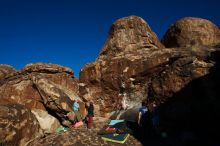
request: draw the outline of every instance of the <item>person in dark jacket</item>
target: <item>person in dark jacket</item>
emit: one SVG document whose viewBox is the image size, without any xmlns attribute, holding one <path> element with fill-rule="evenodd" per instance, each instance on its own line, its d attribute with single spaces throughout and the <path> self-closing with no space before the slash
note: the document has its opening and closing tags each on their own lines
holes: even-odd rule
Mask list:
<svg viewBox="0 0 220 146">
<path fill-rule="evenodd" d="M 87 124 L 87 128 L 90 129 L 92 128 L 94 113 L 94 107 L 93 102 L 89 102 L 89 104 L 87 108 L 87 113 L 88 111 L 87 117 L 88 119 Z"/>
<path fill-rule="evenodd" d="M 148 109 L 146 105 L 147 105 L 146 101 L 142 101 L 142 106 L 139 110 L 138 118 L 138 122 L 139 126 L 143 127 L 144 126 L 146 125 L 147 115 Z"/>
</svg>

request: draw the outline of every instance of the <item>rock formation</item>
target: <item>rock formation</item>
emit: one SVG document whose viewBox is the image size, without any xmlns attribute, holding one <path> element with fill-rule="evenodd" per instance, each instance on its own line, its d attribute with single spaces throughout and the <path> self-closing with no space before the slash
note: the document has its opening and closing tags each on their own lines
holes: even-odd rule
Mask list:
<svg viewBox="0 0 220 146">
<path fill-rule="evenodd" d="M 140 105 L 142 100 L 147 100 L 150 108 L 151 102 L 155 101 L 160 112 L 160 127 L 167 132 L 174 131 L 175 138 L 182 140 L 185 139 L 184 132 L 195 136 L 197 140 L 203 140 L 203 136 L 210 138 L 212 142 L 218 138 L 213 132 L 218 132 L 220 104 L 218 86 L 220 83 L 219 73 L 220 51 L 219 47 L 220 41 L 220 31 L 218 27 L 211 22 L 207 20 L 196 18 L 185 18 L 178 21 L 172 26 L 169 29 L 165 35 L 161 44 L 156 35 L 142 18 L 135 16 L 130 16 L 117 20 L 110 29 L 108 37 L 96 61 L 85 65 L 81 70 L 79 82 L 74 76 L 71 69 L 57 65 L 40 63 L 27 65 L 22 70 L 18 71 L 7 65 L 0 65 L 0 127 L 6 126 L 9 120 L 9 131 L 3 133 L 5 129 L 0 128 L 0 138 L 5 140 L 11 144 L 21 145 L 36 137 L 29 145 L 118 145 L 116 144 L 103 142 L 96 134 L 97 130 L 107 123 L 109 117 L 113 118 L 120 117 L 136 119 L 137 115 L 136 111 Z M 91 132 L 84 129 L 73 130 L 63 133 L 54 133 L 43 138 L 38 138 L 40 126 L 46 133 L 52 133 L 54 129 L 60 125 L 56 118 L 64 125 L 69 126 L 75 118 L 71 108 L 73 100 L 76 96 L 81 98 L 80 107 L 80 113 L 85 116 L 85 106 L 84 102 L 93 100 L 95 108 L 95 121 L 94 128 Z M 125 145 L 141 145 L 132 136 Z M 33 135 L 24 136 L 24 132 L 30 127 L 29 134 L 34 130 Z M 33 122 L 25 128 L 24 126 L 29 119 Z M 19 126 L 17 132 L 13 130 L 17 122 Z M 19 133 L 19 137 L 15 140 L 16 133 Z M 29 108 L 34 113 L 30 113 Z M 10 117 L 15 116 L 15 120 Z M 203 133 L 202 137 L 199 133 Z M 38 118 L 33 117 L 33 114 Z M 39 121 L 40 125 L 36 122 Z"/>
<path fill-rule="evenodd" d="M 62 124 L 67 125 L 67 126 L 71 125 L 71 122 L 68 122 L 68 120 L 70 121 L 74 119 L 69 119 L 67 115 L 70 113 L 74 113 L 72 112 L 72 108 L 73 102 L 65 92 L 65 90 L 59 88 L 52 82 L 46 78 L 45 78 L 41 76 L 34 76 L 32 79 L 34 84 L 40 95 L 43 101 L 45 107 L 49 109 L 54 113 L 60 118 L 61 118 L 63 122 Z M 80 109 L 81 115 L 84 116 L 85 116 L 85 105 L 84 107 L 81 103 Z"/>
<path fill-rule="evenodd" d="M 0 64 L 0 79 L 4 78 L 10 74 L 16 71 L 14 68 L 8 65 L 2 64 Z"/>
<path fill-rule="evenodd" d="M 0 91 L 0 97 L 2 105 L 15 103 L 23 105 L 30 109 L 38 109 L 49 110 L 55 113 L 60 120 L 64 122 L 70 121 L 66 115 L 68 112 L 72 111 L 71 107 L 72 101 L 74 97 L 78 96 L 78 80 L 73 77 L 73 73 L 71 69 L 53 64 L 49 64 L 37 63 L 35 64 L 29 64 L 19 71 L 14 72 L 8 75 L 1 78 Z M 82 105 L 81 111 L 84 111 L 85 109 Z"/>
<path fill-rule="evenodd" d="M 55 133 L 55 130 L 60 127 L 61 127 L 61 125 L 59 121 L 53 116 L 49 114 L 48 113 L 47 111 L 39 109 L 33 109 L 30 111 L 34 114 L 40 125 L 40 127 L 43 131 L 46 134 L 51 133 Z"/>
<path fill-rule="evenodd" d="M 177 47 L 175 48 L 165 48 L 159 42 L 156 37 L 139 37 L 142 36 L 155 36 L 150 29 L 140 29 L 147 25 L 140 18 L 131 16 L 116 21 L 110 29 L 110 33 L 104 46 L 98 58 L 95 62 L 86 65 L 81 69 L 80 76 L 79 90 L 84 100 L 91 100 L 95 102 L 96 115 L 109 117 L 115 115 L 123 117 L 130 114 L 132 109 L 136 109 L 140 104 L 142 100 L 147 100 L 150 108 L 151 101 L 155 101 L 161 113 L 161 126 L 168 131 L 179 131 L 182 139 L 181 131 L 193 132 L 193 135 L 202 140 L 200 133 L 205 133 L 198 129 L 203 129 L 206 133 L 217 132 L 218 122 L 220 122 L 216 117 L 219 117 L 219 107 L 220 105 L 218 88 L 217 87 L 220 83 L 218 75 L 220 50 L 219 49 L 219 30 L 217 26 L 207 20 L 195 18 L 186 18 L 182 19 L 176 23 L 169 29 L 164 37 L 163 42 L 166 47 Z M 206 140 L 216 138 L 215 133 L 210 136 L 206 135 Z M 202 113 L 209 114 L 209 118 L 205 119 Z M 130 25 L 135 26 L 130 29 Z M 201 114 L 200 109 L 204 109 Z"/>
<path fill-rule="evenodd" d="M 171 97 L 177 92 L 183 88 L 191 81 L 196 78 L 203 76 L 209 73 L 209 69 L 214 65 L 214 62 L 210 62 L 208 59 L 211 52 L 215 50 L 215 49 L 211 47 L 195 46 L 190 48 L 171 48 L 173 49 L 163 48 L 154 33 L 150 30 L 148 25 L 139 17 L 130 16 L 119 20 L 114 23 L 110 30 L 110 33 L 104 46 L 98 58 L 95 62 L 86 65 L 80 72 L 80 91 L 84 99 L 88 100 L 92 99 L 96 104 L 97 114 L 104 116 L 104 114 L 119 110 L 123 108 L 123 103 L 127 103 L 131 109 L 139 105 L 143 99 L 150 98 L 156 98 L 160 103 L 167 98 Z"/>
<path fill-rule="evenodd" d="M 149 26 L 142 18 L 135 16 L 128 16 L 130 17 L 125 17 L 118 20 L 111 26 L 108 37 L 100 54 L 99 58 L 101 58 L 105 59 L 106 57 L 111 58 L 109 57 L 114 57 L 118 54 L 121 53 L 132 52 L 140 50 L 143 48 L 163 48 L 163 46 L 158 39 L 155 33 L 151 30 Z"/>
<path fill-rule="evenodd" d="M 158 40 L 156 35 L 151 30 L 147 23 L 141 18 L 136 16 L 130 16 L 117 20 L 111 27 L 109 35 L 105 44 L 98 58 L 95 62 L 88 64 L 81 70 L 80 75 L 80 91 L 84 99 L 88 100 L 92 99 L 96 104 L 95 110 L 98 115 L 102 115 L 110 112 L 117 108 L 122 100 L 121 94 L 127 93 L 130 94 L 128 98 L 132 98 L 135 99 L 129 103 L 134 105 L 140 102 L 140 98 L 143 98 L 142 94 L 145 94 L 145 88 L 139 84 L 132 85 L 135 79 L 133 77 L 147 69 L 144 61 L 142 61 L 145 56 L 151 50 L 160 50 L 164 47 Z M 135 88 L 140 91 L 136 94 L 133 89 Z M 126 85 L 126 91 L 122 91 L 124 87 L 121 86 Z"/>
<path fill-rule="evenodd" d="M 11 104 L 13 105 L 0 105 L 0 136 L 1 144 L 4 145 L 12 145 L 23 146 L 27 143 L 35 138 L 39 138 L 44 135 L 43 134 L 40 128 L 40 126 L 37 120 L 30 110 L 26 109 L 24 106 L 16 104 Z"/>
<path fill-rule="evenodd" d="M 168 30 L 162 40 L 163 44 L 167 47 L 187 47 L 195 45 L 209 45 L 207 46 L 214 45 L 220 43 L 220 31 L 218 27 L 219 26 L 217 26 L 208 20 L 199 18 L 190 17 L 186 17 L 186 18 L 181 19 L 174 23 Z"/>
</svg>

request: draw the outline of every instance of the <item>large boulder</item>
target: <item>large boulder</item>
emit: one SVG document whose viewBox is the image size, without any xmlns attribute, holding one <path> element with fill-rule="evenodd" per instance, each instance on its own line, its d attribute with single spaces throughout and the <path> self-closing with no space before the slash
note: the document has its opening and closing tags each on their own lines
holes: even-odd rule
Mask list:
<svg viewBox="0 0 220 146">
<path fill-rule="evenodd" d="M 129 33 L 130 31 L 139 32 L 139 29 L 147 24 L 141 18 L 130 16 L 132 17 L 123 18 L 115 22 L 111 28 L 109 36 L 98 58 L 95 62 L 86 65 L 80 72 L 80 93 L 85 100 L 93 100 L 95 104 L 95 114 L 108 117 L 117 114 L 122 114 L 119 110 L 126 109 L 137 109 L 140 105 L 142 100 L 149 98 L 156 98 L 156 100 L 161 103 L 186 86 L 191 81 L 196 78 L 203 76 L 209 73 L 209 69 L 214 65 L 214 62 L 210 62 L 209 59 L 210 53 L 214 51 L 216 48 L 209 47 L 195 46 L 190 48 L 175 48 L 171 49 L 165 48 L 161 49 L 162 45 L 151 45 L 151 42 L 155 42 L 152 44 L 157 44 L 158 40 L 153 37 L 148 38 L 143 47 L 144 37 L 141 39 L 129 39 L 134 41 L 133 43 L 122 40 L 123 44 L 120 51 L 115 51 L 116 45 L 111 43 L 119 37 L 119 32 L 125 34 Z M 151 34 L 151 29 L 143 29 L 142 35 L 145 34 Z M 131 30 L 123 28 L 129 28 L 129 24 L 137 23 L 140 25 L 132 25 Z M 129 37 L 136 37 L 137 33 L 130 33 Z M 113 28 L 123 23 L 122 27 Z M 122 29 L 121 31 L 117 30 L 120 28 Z M 126 108 L 125 104 L 129 105 Z"/>
<path fill-rule="evenodd" d="M 88 72 L 88 76 L 91 76 L 92 72 L 100 72 L 101 76 L 96 78 L 98 80 L 87 78 L 87 80 L 80 84 L 80 91 L 86 99 L 95 101 L 96 107 L 96 114 L 104 115 L 113 111 L 120 110 L 124 101 L 128 103 L 129 108 L 134 108 L 140 105 L 141 101 L 147 98 L 156 98 L 159 102 L 163 102 L 168 98 L 173 96 L 173 94 L 179 91 L 187 85 L 192 80 L 205 75 L 209 73 L 209 69 L 214 66 L 214 62 L 207 60 L 213 48 L 196 47 L 192 51 L 187 48 L 181 50 L 177 49 L 167 49 L 157 50 L 159 49 L 143 50 L 138 54 L 137 52 L 133 54 L 126 54 L 126 58 L 122 57 L 116 57 L 106 62 L 106 65 L 99 68 L 101 62 L 97 61 L 89 66 L 86 66 L 82 71 L 85 77 Z"/>
<path fill-rule="evenodd" d="M 162 40 L 163 44 L 167 47 L 171 48 L 172 47 L 187 47 L 195 45 L 215 45 L 219 43 L 220 41 L 220 31 L 218 27 L 210 21 L 205 19 L 191 17 L 187 17 L 182 19 L 181 19 L 174 23 L 168 30 Z"/>
<path fill-rule="evenodd" d="M 77 96 L 79 91 L 78 84 L 78 79 L 74 78 L 72 70 L 66 67 L 54 64 L 37 63 L 35 64 L 29 64 L 27 65 L 19 71 L 14 72 L 8 75 L 1 79 L 0 89 L 0 93 L 1 104 L 3 105 L 15 103 L 21 104 L 30 109 L 35 109 L 50 110 L 56 112 L 53 114 L 58 116 L 57 118 L 69 120 L 66 115 L 68 112 L 72 111 L 71 104 L 72 106 L 72 100 Z M 82 112 L 85 109 L 82 104 L 81 108 L 83 106 Z"/>
<path fill-rule="evenodd" d="M 73 100 L 71 100 L 65 91 L 57 87 L 56 84 L 55 84 L 46 78 L 42 77 L 41 75 L 37 75 L 32 78 L 33 84 L 34 82 L 35 87 L 41 96 L 43 101 L 44 106 L 51 111 L 61 119 L 62 123 L 63 124 L 69 126 L 70 126 L 71 122 L 69 122 L 74 120 L 75 119 L 71 119 L 68 115 L 73 113 L 72 107 L 73 103 Z M 82 116 L 85 117 L 85 105 L 81 100 L 80 104 L 80 108 L 79 110 Z"/>
<path fill-rule="evenodd" d="M 1 142 L 0 143 L 4 145 L 12 145 L 23 146 L 35 138 L 38 138 L 43 136 L 43 134 L 40 128 L 40 126 L 37 120 L 30 110 L 25 108 L 24 106 L 16 104 L 11 104 L 13 105 L 0 105 L 0 138 Z"/>
<path fill-rule="evenodd" d="M 122 100 L 128 100 L 120 95 L 125 93 L 122 87 L 125 83 L 127 88 L 133 81 L 133 76 L 134 76 L 144 71 L 146 64 L 142 61 L 145 56 L 151 50 L 161 50 L 161 48 L 164 48 L 153 31 L 152 31 L 148 25 L 142 18 L 135 16 L 130 16 L 118 20 L 111 26 L 108 37 L 103 48 L 102 49 L 98 58 L 95 62 L 85 65 L 83 69 L 81 69 L 80 76 L 80 92 L 82 96 L 85 100 L 92 100 L 95 102 L 95 106 L 96 114 L 104 116 L 104 114 L 107 114 L 117 108 L 120 104 Z M 141 86 L 137 85 L 136 86 L 140 92 L 134 94 L 135 98 L 132 97 L 134 100 L 139 102 L 139 98 L 143 98 L 141 92 L 145 92 Z M 137 102 L 130 101 L 132 105 L 135 105 Z"/>
<path fill-rule="evenodd" d="M 50 81 L 57 85 L 56 87 L 64 91 L 70 98 L 74 98 L 78 93 L 78 88 L 77 79 L 73 77 L 73 72 L 68 68 L 53 64 L 49 64 L 38 63 L 34 64 L 30 64 L 26 66 L 21 70 L 13 73 L 7 76 L 7 78 L 3 78 L 1 83 L 0 86 L 0 93 L 1 104 L 16 103 L 18 103 L 24 105 L 28 108 L 32 108 L 45 109 L 44 105 L 42 104 L 42 100 L 41 96 L 33 83 L 32 78 L 35 76 L 40 75 Z"/>
<path fill-rule="evenodd" d="M 80 73 L 80 81 L 79 85 L 80 93 L 84 100 L 92 100 L 95 105 L 95 114 L 102 116 L 116 118 L 127 118 L 131 119 L 137 112 L 142 100 L 147 100 L 150 111 L 154 101 L 159 109 L 160 117 L 160 126 L 170 137 L 170 132 L 178 141 L 195 140 L 197 144 L 205 142 L 211 142 L 218 139 L 218 135 L 214 134 L 219 132 L 219 122 L 218 118 L 220 114 L 219 110 L 220 104 L 218 87 L 220 83 L 219 74 L 219 59 L 220 57 L 218 28 L 214 25 L 202 19 L 189 18 L 185 18 L 183 23 L 187 25 L 183 32 L 188 29 L 190 32 L 182 34 L 176 34 L 176 38 L 180 37 L 180 41 L 170 47 L 180 47 L 178 48 L 161 48 L 157 46 L 145 47 L 140 45 L 137 49 L 135 44 L 141 44 L 142 40 L 138 39 L 131 43 L 121 40 L 124 43 L 121 48 L 117 47 L 117 43 L 111 43 L 120 35 L 112 30 L 97 60 L 84 66 Z M 127 30 L 119 32 L 125 34 Z M 126 19 L 122 19 L 123 22 L 126 23 Z M 137 21 L 134 19 L 128 19 L 131 21 Z M 133 29 L 139 29 L 136 25 Z M 193 39 L 195 43 L 192 43 L 190 39 Z M 153 42 L 156 40 L 152 40 L 148 42 Z M 166 42 L 172 43 L 172 40 Z"/>
</svg>

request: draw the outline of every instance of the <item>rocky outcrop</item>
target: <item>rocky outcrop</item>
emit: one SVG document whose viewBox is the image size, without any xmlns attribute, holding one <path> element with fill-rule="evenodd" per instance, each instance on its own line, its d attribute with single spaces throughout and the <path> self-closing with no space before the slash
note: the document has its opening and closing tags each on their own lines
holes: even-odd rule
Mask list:
<svg viewBox="0 0 220 146">
<path fill-rule="evenodd" d="M 145 64 L 140 62 L 149 50 L 160 50 L 164 47 L 157 38 L 155 34 L 150 28 L 146 22 L 142 18 L 135 16 L 130 16 L 118 20 L 113 24 L 110 30 L 109 35 L 105 44 L 98 58 L 95 62 L 88 64 L 81 70 L 80 75 L 80 91 L 84 99 L 88 100 L 92 99 L 95 103 L 96 114 L 100 115 L 108 113 L 117 108 L 122 100 L 122 96 L 118 94 L 123 94 L 121 90 L 123 90 L 122 84 L 125 84 L 126 88 L 128 84 L 130 85 L 134 78 L 132 77 L 145 70 Z M 139 101 L 142 95 L 136 95 L 143 91 L 144 92 L 141 86 L 138 85 L 135 87 L 142 91 L 132 96 L 138 96 L 135 100 Z M 131 88 L 129 93 L 132 93 Z"/>
<path fill-rule="evenodd" d="M 5 77 L 6 77 L 10 75 L 11 73 L 16 72 L 16 71 L 17 70 L 12 67 L 8 65 L 4 64 L 0 64 L 0 85 L 2 81 Z"/>
<path fill-rule="evenodd" d="M 25 108 L 24 106 L 16 104 L 11 104 L 13 105 L 0 105 L 0 140 L 2 145 L 12 145 L 23 146 L 35 138 L 39 138 L 39 137 L 43 136 L 40 126 L 37 120 L 30 110 Z"/>
<path fill-rule="evenodd" d="M 73 73 L 70 69 L 56 65 L 50 64 L 45 64 L 39 63 L 37 64 L 32 64 L 28 65 L 25 67 L 20 71 L 15 72 L 6 77 L 7 78 L 2 79 L 2 83 L 0 86 L 0 93 L 1 104 L 13 103 L 17 103 L 22 104 L 29 108 L 34 108 L 43 109 L 45 108 L 43 104 L 42 103 L 42 99 L 39 93 L 36 89 L 34 84 L 33 83 L 32 78 L 35 76 L 40 75 L 50 81 L 56 83 L 57 87 L 63 89 L 61 90 L 65 90 L 67 94 L 71 97 L 77 95 L 78 90 L 77 81 L 73 76 L 72 77 Z"/>
<path fill-rule="evenodd" d="M 180 49 L 167 49 L 157 50 L 159 49 L 144 50 L 138 54 L 137 52 L 134 54 L 127 54 L 125 58 L 116 57 L 113 59 L 108 61 L 107 65 L 97 70 L 93 69 L 100 65 L 100 61 L 96 61 L 91 67 L 86 66 L 85 71 L 83 69 L 82 72 L 85 73 L 92 74 L 91 69 L 101 73 L 101 78 L 95 82 L 89 78 L 87 78 L 86 82 L 80 87 L 84 94 L 84 98 L 93 99 L 99 107 L 97 109 L 104 113 L 109 112 L 120 109 L 124 99 L 131 108 L 137 106 L 143 99 L 150 98 L 156 98 L 155 100 L 162 102 L 183 88 L 191 81 L 196 78 L 203 76 L 209 73 L 209 69 L 215 64 L 207 60 L 213 48 L 208 48 L 198 47 L 193 49 L 192 47 L 193 51 L 186 49 L 178 50 Z M 119 94 L 125 94 L 124 96 Z"/>
<path fill-rule="evenodd" d="M 187 47 L 195 45 L 206 45 L 210 46 L 211 45 L 215 45 L 219 43 L 220 41 L 220 31 L 218 27 L 210 21 L 205 19 L 191 17 L 188 17 L 181 19 L 174 23 L 168 30 L 162 40 L 163 44 L 167 47 Z"/>
<path fill-rule="evenodd" d="M 33 109 L 30 111 L 34 114 L 40 125 L 40 127 L 43 131 L 46 134 L 50 133 L 54 133 L 56 132 L 55 130 L 60 127 L 61 127 L 61 125 L 59 121 L 54 116 L 50 115 L 47 111 L 39 109 Z"/>
<path fill-rule="evenodd" d="M 72 108 L 73 102 L 65 92 L 65 90 L 63 90 L 57 87 L 56 84 L 55 84 L 46 78 L 45 78 L 41 76 L 34 76 L 32 79 L 33 82 L 40 95 L 41 96 L 45 107 L 49 109 L 54 113 L 61 119 L 63 123 L 61 123 L 68 126 L 72 125 L 70 121 L 74 119 L 69 119 L 67 115 L 70 113 L 74 113 L 72 112 Z M 82 116 L 85 116 L 85 107 L 81 101 L 80 106 L 80 111 Z"/>
<path fill-rule="evenodd" d="M 111 26 L 108 37 L 100 54 L 99 58 L 105 59 L 106 57 L 111 58 L 109 57 L 114 57 L 116 54 L 121 53 L 137 51 L 143 48 L 161 48 L 165 47 L 161 44 L 156 35 L 150 28 L 148 24 L 141 18 L 136 16 L 128 16 L 130 17 L 125 17 L 118 20 Z"/>
<path fill-rule="evenodd" d="M 147 100 L 150 111 L 154 101 L 159 109 L 160 123 L 161 128 L 170 135 L 175 135 L 174 137 L 179 141 L 184 141 L 186 135 L 190 136 L 189 141 L 193 139 L 195 143 L 216 141 L 218 137 L 215 133 L 219 132 L 219 109 L 220 105 L 218 87 L 220 83 L 219 75 L 219 58 L 220 54 L 219 45 L 219 28 L 207 20 L 196 18 L 185 18 L 180 20 L 171 27 L 166 34 L 163 40 L 164 45 L 172 48 L 165 48 L 160 45 L 151 45 L 151 42 L 158 42 L 151 37 L 145 45 L 141 45 L 144 39 L 128 39 L 139 35 L 130 33 L 131 29 L 122 29 L 128 27 L 131 22 L 141 23 L 133 17 L 128 17 L 115 22 L 112 28 L 105 44 L 98 58 L 95 62 L 85 65 L 80 74 L 80 81 L 79 85 L 80 93 L 85 100 L 91 100 L 95 103 L 96 115 L 98 115 L 115 118 L 120 117 L 127 118 L 131 115 L 136 115 L 137 110 L 142 100 Z M 140 24 L 133 29 L 138 31 L 142 24 Z M 148 30 L 142 34 L 149 34 L 152 31 Z M 122 24 L 126 24 L 114 29 L 114 25 L 119 26 Z M 126 34 L 130 34 L 127 40 Z"/>
<path fill-rule="evenodd" d="M 37 139 L 29 144 L 28 146 L 46 146 L 50 145 L 63 146 L 98 146 L 96 145 L 105 146 L 132 146 L 130 145 L 138 146 L 142 146 L 142 144 L 136 140 L 133 136 L 130 136 L 126 142 L 127 143 L 121 144 L 120 144 L 109 142 L 104 142 L 98 134 L 97 136 L 97 131 L 84 129 L 79 129 L 75 130 L 72 130 L 67 132 L 52 134 L 42 139 Z"/>
<path fill-rule="evenodd" d="M 125 41 L 123 46 L 121 47 L 121 51 L 115 51 L 115 44 L 112 44 L 113 40 L 118 40 L 119 34 L 115 32 L 126 34 L 131 31 L 128 29 L 124 29 L 120 31 L 113 26 L 123 26 L 120 28 L 129 28 L 130 24 L 141 23 L 139 27 L 135 25 L 132 29 L 134 32 L 143 26 L 144 21 L 139 18 L 130 16 L 132 17 L 123 18 L 115 22 L 110 31 L 111 32 L 98 58 L 95 62 L 86 65 L 80 72 L 80 91 L 85 100 L 94 100 L 96 107 L 96 115 L 109 116 L 115 113 L 119 110 L 127 108 L 134 108 L 139 106 L 142 100 L 152 98 L 161 103 L 186 86 L 191 81 L 196 78 L 203 76 L 209 73 L 209 69 L 214 65 L 214 62 L 210 62 L 208 58 L 211 52 L 215 50 L 215 49 L 211 47 L 195 46 L 190 48 L 174 48 L 170 49 L 166 48 L 159 48 L 163 45 L 156 45 L 152 46 L 150 42 L 160 42 L 154 39 L 157 37 L 150 37 L 144 46 L 141 45 L 144 39 L 131 39 L 135 45 L 132 45 Z M 145 34 L 151 34 L 152 31 L 148 29 L 143 29 L 142 36 Z M 134 37 L 138 35 L 134 33 L 130 33 L 129 37 Z M 107 53 L 109 52 L 116 52 L 114 53 Z M 127 103 L 128 107 L 125 107 Z M 105 114 L 109 112 L 109 115 Z M 147 45 L 151 47 L 146 47 Z"/>
<path fill-rule="evenodd" d="M 1 127 L 7 126 L 6 122 L 11 120 L 11 113 L 17 116 L 26 113 L 27 109 L 22 110 L 23 106 L 19 105 L 10 105 L 13 103 L 21 104 L 32 111 L 37 118 L 41 127 L 45 133 L 53 133 L 43 138 L 37 138 L 29 143 L 29 145 L 118 145 L 116 144 L 103 142 L 96 134 L 97 130 L 104 126 L 108 122 L 108 118 L 124 118 L 136 120 L 137 112 L 142 100 L 148 100 L 149 111 L 154 100 L 159 110 L 160 122 L 160 128 L 170 135 L 172 130 L 175 139 L 183 141 L 189 137 L 190 140 L 194 138 L 200 141 L 205 137 L 212 142 L 218 139 L 218 136 L 212 133 L 218 133 L 219 117 L 220 106 L 218 86 L 220 84 L 219 71 L 219 60 L 220 56 L 219 43 L 219 28 L 207 20 L 195 18 L 184 18 L 174 24 L 167 32 L 162 41 L 166 47 L 178 47 L 176 48 L 165 48 L 160 42 L 155 34 L 148 25 L 142 18 L 135 16 L 130 16 L 118 20 L 113 24 L 109 32 L 109 35 L 96 61 L 86 65 L 81 69 L 80 76 L 80 81 L 73 77 L 73 72 L 68 68 L 57 65 L 40 63 L 34 64 L 29 64 L 19 71 L 5 65 L 0 66 L 0 109 Z M 54 117 L 58 119 L 62 125 L 70 126 L 74 120 L 75 116 L 71 108 L 73 100 L 77 96 L 81 97 L 80 108 L 81 115 L 85 116 L 85 106 L 84 102 L 93 100 L 95 108 L 94 129 L 90 131 L 84 129 L 70 130 L 64 133 L 54 133 L 54 128 L 58 127 L 59 123 Z M 0 128 L 0 138 L 5 140 L 10 144 L 14 142 L 21 145 L 33 138 L 29 136 L 24 140 L 20 137 L 13 139 L 16 134 L 23 135 L 23 129 L 18 129 L 22 133 L 12 131 L 1 134 L 5 129 Z M 132 137 L 123 145 L 142 145 Z M 38 124 L 35 130 L 39 131 L 39 125 Z M 143 136 L 143 141 L 149 140 Z M 14 109 L 21 108 L 21 112 Z M 17 125 L 24 125 L 26 121 Z M 11 121 L 20 123 L 20 119 L 16 121 Z M 8 115 L 3 114 L 9 111 Z"/>
<path fill-rule="evenodd" d="M 35 63 L 37 64 L 29 64 L 19 71 L 12 73 L 4 78 L 3 77 L 0 86 L 0 93 L 1 104 L 3 105 L 15 103 L 21 104 L 30 109 L 36 109 L 49 110 L 55 113 L 57 113 L 53 115 L 57 115 L 57 118 L 60 118 L 61 121 L 70 120 L 66 115 L 68 112 L 72 111 L 71 107 L 72 101 L 78 94 L 78 80 L 73 77 L 73 73 L 71 69 L 57 65 L 53 64 Z M 85 109 L 82 105 L 81 111 L 84 111 Z"/>
</svg>

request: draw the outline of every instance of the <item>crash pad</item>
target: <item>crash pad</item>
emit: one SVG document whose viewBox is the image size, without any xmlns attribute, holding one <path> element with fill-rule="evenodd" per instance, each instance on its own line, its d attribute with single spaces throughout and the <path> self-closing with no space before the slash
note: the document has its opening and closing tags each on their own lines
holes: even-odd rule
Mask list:
<svg viewBox="0 0 220 146">
<path fill-rule="evenodd" d="M 128 139 L 129 135 L 130 134 L 120 134 L 115 133 L 111 134 L 105 134 L 100 137 L 105 141 L 109 141 L 117 143 L 122 143 L 120 144 L 126 143 L 124 142 Z"/>
<path fill-rule="evenodd" d="M 126 121 L 124 120 L 111 120 L 109 124 L 108 125 L 112 126 L 119 123 L 124 122 Z"/>
</svg>

